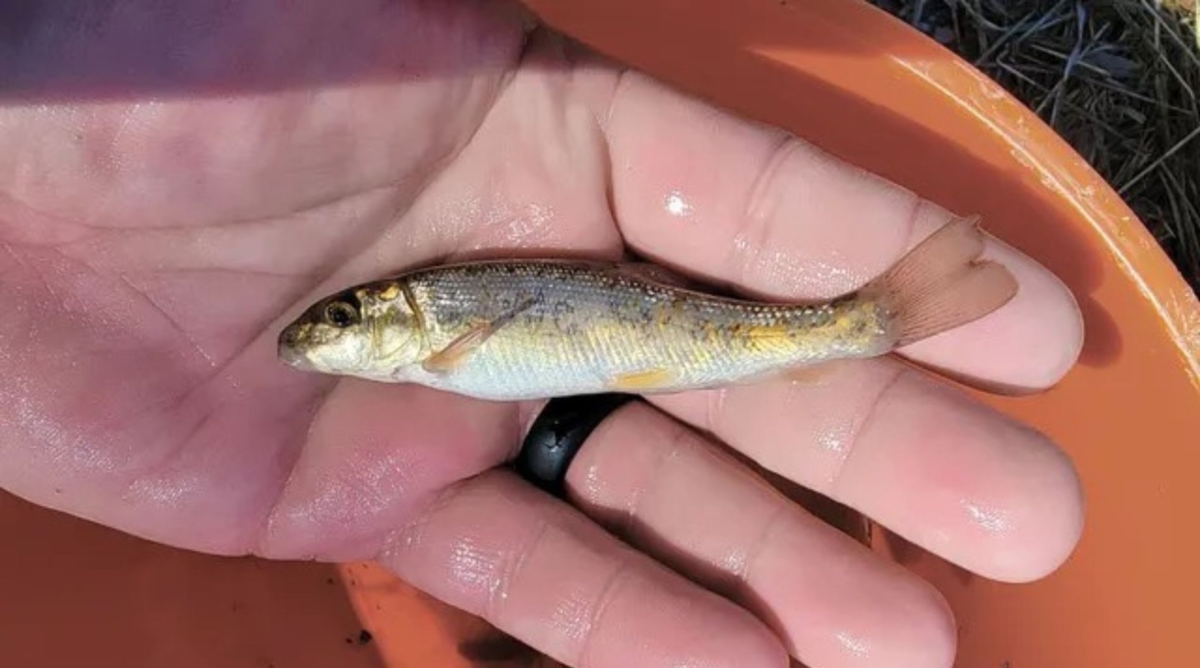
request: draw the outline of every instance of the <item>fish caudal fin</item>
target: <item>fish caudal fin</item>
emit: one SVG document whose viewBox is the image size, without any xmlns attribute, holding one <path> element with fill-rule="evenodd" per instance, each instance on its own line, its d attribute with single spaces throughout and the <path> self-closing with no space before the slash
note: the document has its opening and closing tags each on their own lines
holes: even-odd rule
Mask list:
<svg viewBox="0 0 1200 668">
<path fill-rule="evenodd" d="M 958 219 L 944 226 L 921 242 L 885 273 L 863 289 L 863 294 L 879 300 L 891 316 L 894 347 L 901 347 L 957 327 L 985 316 L 1004 305 L 1016 295 L 1019 283 L 1003 265 L 980 258 L 985 246 L 983 233 L 979 228 L 979 216 Z"/>
</svg>

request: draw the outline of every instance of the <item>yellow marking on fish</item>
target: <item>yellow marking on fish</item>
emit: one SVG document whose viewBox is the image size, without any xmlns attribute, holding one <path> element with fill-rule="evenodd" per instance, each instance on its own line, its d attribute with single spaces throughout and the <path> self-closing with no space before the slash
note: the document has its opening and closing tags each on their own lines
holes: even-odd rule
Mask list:
<svg viewBox="0 0 1200 668">
<path fill-rule="evenodd" d="M 791 328 L 784 325 L 751 325 L 746 328 L 745 335 L 752 340 L 790 339 Z"/>
<path fill-rule="evenodd" d="M 618 375 L 611 383 L 612 390 L 622 392 L 634 392 L 652 390 L 665 386 L 674 378 L 674 374 L 665 369 L 660 368 Z"/>
<path fill-rule="evenodd" d="M 734 336 L 742 339 L 745 345 L 755 349 L 765 347 L 770 348 L 789 345 L 793 344 L 792 329 L 785 325 L 764 325 L 745 324 L 734 327 Z"/>
<path fill-rule="evenodd" d="M 370 320 L 370 334 L 373 349 L 379 349 L 382 345 L 384 330 L 386 324 L 384 320 L 384 314 L 378 316 Z"/>
<path fill-rule="evenodd" d="M 671 314 L 667 307 L 660 307 L 657 309 L 656 324 L 660 327 L 665 327 L 670 323 Z"/>
<path fill-rule="evenodd" d="M 394 282 L 382 291 L 378 293 L 378 298 L 383 301 L 393 301 L 398 297 L 399 297 L 402 291 L 399 285 Z"/>
<path fill-rule="evenodd" d="M 662 328 L 664 328 L 671 324 L 673 318 L 682 315 L 683 305 L 676 300 L 669 303 L 661 303 L 654 309 L 655 315 L 655 324 Z"/>
<path fill-rule="evenodd" d="M 700 348 L 694 351 L 695 358 L 696 358 L 694 363 L 703 365 L 711 363 L 714 358 L 713 351 L 710 349 Z"/>
</svg>

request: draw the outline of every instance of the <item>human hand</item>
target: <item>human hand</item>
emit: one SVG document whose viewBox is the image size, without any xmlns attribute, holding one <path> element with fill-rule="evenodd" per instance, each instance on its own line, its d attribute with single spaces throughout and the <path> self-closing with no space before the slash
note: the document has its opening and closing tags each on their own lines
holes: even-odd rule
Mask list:
<svg viewBox="0 0 1200 668">
<path fill-rule="evenodd" d="M 275 334 L 299 309 L 330 290 L 420 264 L 470 257 L 567 253 L 615 257 L 627 247 L 700 278 L 770 297 L 819 298 L 841 293 L 877 274 L 948 217 L 948 212 L 821 154 L 801 141 L 714 110 L 540 33 L 527 34 L 512 6 L 484 2 L 304 3 L 283 9 L 266 0 L 229 4 L 59 1 L 6 22 L 19 27 L 0 48 L 0 242 L 7 317 L 0 324 L 0 354 L 7 364 L 0 413 L 0 486 L 24 498 L 166 544 L 213 553 L 330 560 L 378 559 L 406 580 L 572 665 L 605 668 L 631 665 L 784 666 L 787 651 L 811 667 L 951 665 L 955 643 L 952 615 L 932 587 L 789 503 L 719 449 L 727 445 L 781 476 L 857 509 L 914 542 L 982 576 L 1007 581 L 1038 579 L 1066 559 L 1082 528 L 1080 489 L 1068 460 L 1046 439 L 892 359 L 830 365 L 812 378 L 658 397 L 620 409 L 589 440 L 568 475 L 573 506 L 535 491 L 503 467 L 539 406 L 488 403 L 426 390 L 299 374 L 275 360 Z M 1076 309 L 1066 290 L 1043 268 L 998 243 L 988 250 L 1019 277 L 1021 293 L 1000 312 L 906 350 L 911 358 L 984 382 L 1034 390 L 1052 385 L 1072 365 L 1083 338 Z"/>
</svg>

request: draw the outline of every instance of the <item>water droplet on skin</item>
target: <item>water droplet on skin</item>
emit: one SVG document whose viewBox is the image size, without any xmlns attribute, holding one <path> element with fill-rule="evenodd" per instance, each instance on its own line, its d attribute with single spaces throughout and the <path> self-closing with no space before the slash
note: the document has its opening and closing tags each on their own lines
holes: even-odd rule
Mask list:
<svg viewBox="0 0 1200 668">
<path fill-rule="evenodd" d="M 666 195 L 664 202 L 664 206 L 667 212 L 672 215 L 678 217 L 689 217 L 693 210 L 693 207 L 684 197 L 679 191 L 672 191 Z"/>
<path fill-rule="evenodd" d="M 985 530 L 991 533 L 999 533 L 1008 531 L 1013 527 L 1006 511 L 997 508 L 985 506 L 967 501 L 963 501 L 963 505 L 972 521 Z"/>
<path fill-rule="evenodd" d="M 830 452 L 844 455 L 849 449 L 849 440 L 853 433 L 852 424 L 843 424 L 828 425 L 817 432 L 817 443 L 824 450 Z"/>
<path fill-rule="evenodd" d="M 477 544 L 471 537 L 465 537 L 453 546 L 449 567 L 451 580 L 459 586 L 470 589 L 481 589 L 493 592 L 499 587 L 501 580 L 496 571 L 499 561 L 496 555 L 485 546 Z"/>
<path fill-rule="evenodd" d="M 852 635 L 845 631 L 837 632 L 836 638 L 854 657 L 863 658 L 869 655 L 869 646 L 866 640 Z"/>
</svg>

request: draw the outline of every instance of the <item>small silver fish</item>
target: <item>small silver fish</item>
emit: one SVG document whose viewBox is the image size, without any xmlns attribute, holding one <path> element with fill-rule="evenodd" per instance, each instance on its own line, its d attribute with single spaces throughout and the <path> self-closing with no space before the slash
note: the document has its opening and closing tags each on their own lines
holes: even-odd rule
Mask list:
<svg viewBox="0 0 1200 668">
<path fill-rule="evenodd" d="M 749 382 L 829 360 L 874 357 L 985 316 L 1008 302 L 1018 290 L 1016 279 L 1000 264 L 979 259 L 985 245 L 976 217 L 956 220 L 933 233 L 881 276 L 858 290 L 822 303 L 778 304 L 729 298 L 693 290 L 666 270 L 647 264 L 554 259 L 485 261 L 429 267 L 348 288 L 315 303 L 280 332 L 278 357 L 296 369 L 384 382 L 412 383 L 483 399 L 509 401 L 606 392 L 667 393 Z"/>
</svg>

